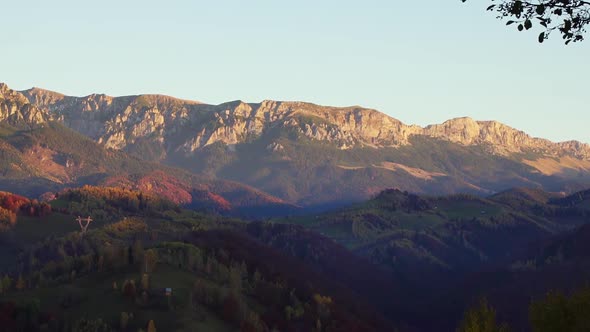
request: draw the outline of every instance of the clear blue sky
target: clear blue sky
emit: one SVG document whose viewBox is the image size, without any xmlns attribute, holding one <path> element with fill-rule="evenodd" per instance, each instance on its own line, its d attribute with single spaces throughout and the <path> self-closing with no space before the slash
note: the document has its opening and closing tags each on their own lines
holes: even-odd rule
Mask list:
<svg viewBox="0 0 590 332">
<path fill-rule="evenodd" d="M 590 143 L 590 115 L 588 81 L 590 74 L 590 34 L 586 43 L 565 47 L 558 37 L 540 46 L 536 41 L 537 31 L 520 33 L 496 20 L 493 14 L 485 11 L 488 1 L 474 0 L 464 5 L 458 0 L 391 1 L 316 1 L 239 0 L 227 1 L 136 1 L 43 1 L 32 1 L 5 1 L 2 5 L 2 40 L 0 48 L 0 80 L 17 90 L 37 86 L 72 95 L 85 95 L 96 92 L 117 95 L 160 93 L 211 103 L 240 99 L 254 103 L 264 99 L 308 101 L 328 105 L 359 105 L 378 109 L 404 122 L 422 125 L 441 122 L 452 117 L 467 116 L 482 120 L 495 119 L 534 135 L 556 140 L 575 139 Z"/>
</svg>

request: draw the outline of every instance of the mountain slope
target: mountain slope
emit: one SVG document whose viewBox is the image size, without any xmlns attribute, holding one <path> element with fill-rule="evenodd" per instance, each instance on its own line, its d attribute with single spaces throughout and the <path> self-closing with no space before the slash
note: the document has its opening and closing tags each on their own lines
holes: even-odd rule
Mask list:
<svg viewBox="0 0 590 332">
<path fill-rule="evenodd" d="M 77 215 L 83 211 L 91 214 L 95 219 L 82 237 L 72 215 L 55 212 L 48 216 L 29 218 L 19 214 L 17 222 L 9 229 L 0 231 L 0 271 L 3 276 L 0 305 L 0 331 L 25 330 L 6 326 L 24 323 L 19 315 L 4 315 L 7 302 L 16 301 L 17 306 L 37 299 L 37 311 L 51 314 L 54 319 L 72 323 L 80 318 L 101 319 L 114 327 L 120 326 L 121 312 L 132 312 L 135 318 L 129 320 L 128 330 L 138 330 L 154 319 L 160 330 L 213 331 L 312 331 L 318 326 L 327 331 L 392 331 L 393 326 L 369 300 L 379 291 L 391 293 L 391 283 L 381 271 L 343 248 L 297 226 L 277 227 L 268 223 L 251 223 L 180 209 L 151 195 L 131 191 L 102 188 L 85 188 L 62 195 L 50 204 L 68 206 L 68 212 Z M 317 257 L 319 262 L 330 262 L 322 269 L 287 248 L 297 248 Z M 350 271 L 350 263 L 364 268 L 372 275 L 360 277 L 367 285 L 358 285 L 358 271 Z M 133 198 L 140 198 L 140 205 L 129 204 Z M 173 288 L 169 298 L 164 295 L 165 288 Z M 27 331 L 42 331 L 42 328 L 28 328 Z M 362 293 L 368 287 L 373 293 Z M 14 279 L 15 283 L 6 282 L 7 278 Z M 47 322 L 40 318 L 31 321 Z M 24 287 L 18 280 L 26 280 Z"/>
<path fill-rule="evenodd" d="M 508 321 L 519 327 L 526 326 L 527 308 L 532 296 L 542 295 L 552 288 L 569 289 L 568 279 L 575 285 L 582 285 L 590 275 L 585 250 L 588 246 L 584 239 L 589 234 L 590 191 L 579 192 L 568 196 L 526 188 L 516 188 L 484 198 L 464 194 L 445 196 L 422 196 L 396 190 L 386 190 L 371 200 L 331 212 L 306 217 L 284 218 L 276 222 L 302 224 L 312 232 L 319 233 L 348 248 L 353 252 L 390 271 L 397 287 L 407 291 L 398 292 L 392 305 L 399 304 L 407 322 L 426 331 L 437 330 L 453 330 L 464 310 L 481 296 L 488 296 Z M 560 267 L 569 272 L 560 274 Z M 578 273 L 574 278 L 569 273 Z"/>
<path fill-rule="evenodd" d="M 145 159 L 159 161 L 192 171 L 248 184 L 291 202 L 309 206 L 338 204 L 365 199 L 384 189 L 394 187 L 415 192 L 446 193 L 465 192 L 488 194 L 516 186 L 538 187 L 553 191 L 575 191 L 590 183 L 590 146 L 574 141 L 555 143 L 530 136 L 523 132 L 494 121 L 478 121 L 468 118 L 453 119 L 441 124 L 424 127 L 408 125 L 377 111 L 360 107 L 335 108 L 300 102 L 265 101 L 258 103 L 231 102 L 218 105 L 212 105 L 157 95 L 114 97 L 103 95 L 72 97 L 34 88 L 22 92 L 31 102 L 46 113 L 48 117 L 90 137 L 106 147 L 122 150 Z"/>
<path fill-rule="evenodd" d="M 296 208 L 277 198 L 255 189 L 238 183 L 213 179 L 192 174 L 186 171 L 146 161 L 129 155 L 124 152 L 106 148 L 87 137 L 54 121 L 45 113 L 29 103 L 24 96 L 2 86 L 0 96 L 0 159 L 0 186 L 5 190 L 29 196 L 36 196 L 49 191 L 56 192 L 67 187 L 95 184 L 141 190 L 158 194 L 178 203 L 224 212 L 233 211 L 252 215 L 270 213 L 292 211 Z"/>
<path fill-rule="evenodd" d="M 486 267 L 508 264 L 523 256 L 533 243 L 547 239 L 587 222 L 588 212 L 580 207 L 562 203 L 566 198 L 554 199 L 555 195 L 524 189 L 517 189 L 502 194 L 484 198 L 467 195 L 437 196 L 421 196 L 395 190 L 384 191 L 371 200 L 343 209 L 314 216 L 280 219 L 280 223 L 295 223 L 303 225 L 315 232 L 320 233 L 347 247 L 358 255 L 366 257 L 376 264 L 390 269 L 400 283 L 413 290 L 408 296 L 408 306 L 419 303 L 421 298 L 429 298 L 460 280 L 465 275 Z M 536 193 L 517 200 L 513 198 L 522 193 Z M 545 202 L 539 201 L 543 197 L 547 197 Z M 578 193 L 570 197 L 581 197 Z"/>
</svg>

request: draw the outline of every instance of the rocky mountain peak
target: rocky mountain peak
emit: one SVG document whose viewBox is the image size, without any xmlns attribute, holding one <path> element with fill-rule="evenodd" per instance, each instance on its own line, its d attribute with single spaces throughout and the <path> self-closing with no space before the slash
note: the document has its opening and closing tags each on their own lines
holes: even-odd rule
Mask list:
<svg viewBox="0 0 590 332">
<path fill-rule="evenodd" d="M 64 95 L 56 92 L 35 87 L 19 92 L 22 94 L 34 105 L 47 105 L 55 103 L 65 98 Z"/>
<path fill-rule="evenodd" d="M 45 124 L 48 118 L 46 114 L 31 104 L 27 98 L 22 94 L 9 88 L 6 84 L 0 82 L 0 122 L 6 122 L 14 126 L 20 127 L 33 128 Z"/>
<path fill-rule="evenodd" d="M 444 123 L 435 125 L 430 125 L 424 128 L 424 133 L 429 136 L 444 138 L 450 140 L 450 141 L 468 145 L 472 144 L 480 135 L 481 128 L 478 122 L 468 117 L 462 117 L 445 121 Z"/>
</svg>

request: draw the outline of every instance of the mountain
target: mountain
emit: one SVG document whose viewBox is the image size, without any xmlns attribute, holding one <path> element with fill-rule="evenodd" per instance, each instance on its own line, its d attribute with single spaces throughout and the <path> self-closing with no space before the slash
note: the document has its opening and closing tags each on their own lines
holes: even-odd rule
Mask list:
<svg viewBox="0 0 590 332">
<path fill-rule="evenodd" d="M 384 189 L 393 187 L 414 192 L 444 194 L 462 192 L 489 194 L 517 186 L 535 187 L 555 191 L 573 192 L 590 184 L 590 146 L 574 141 L 556 143 L 530 136 L 523 132 L 494 121 L 478 121 L 468 118 L 458 118 L 424 128 L 406 124 L 375 110 L 355 106 L 342 108 L 322 106 L 300 102 L 264 101 L 260 103 L 248 103 L 237 101 L 214 105 L 157 95 L 114 97 L 98 94 L 81 97 L 72 97 L 34 87 L 21 93 L 49 118 L 85 135 L 107 148 L 121 150 L 144 159 L 157 161 L 194 172 L 247 184 L 289 202 L 307 206 L 325 206 L 366 199 Z"/>
<path fill-rule="evenodd" d="M 210 209 L 222 212 L 239 212 L 245 215 L 261 215 L 296 211 L 296 207 L 254 188 L 231 181 L 220 180 L 193 174 L 187 171 L 147 161 L 120 151 L 108 148 L 73 130 L 53 120 L 51 116 L 30 103 L 24 95 L 9 89 L 4 85 L 0 85 L 0 174 L 0 186 L 4 190 L 35 197 L 47 192 L 57 192 L 69 187 L 76 187 L 88 184 L 136 189 L 160 195 L 178 203 L 198 208 Z"/>
</svg>

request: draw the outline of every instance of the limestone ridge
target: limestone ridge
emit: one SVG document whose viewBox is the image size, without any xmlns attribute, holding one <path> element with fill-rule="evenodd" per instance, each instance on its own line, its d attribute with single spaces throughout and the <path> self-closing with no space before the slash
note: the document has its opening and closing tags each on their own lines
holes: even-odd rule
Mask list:
<svg viewBox="0 0 590 332">
<path fill-rule="evenodd" d="M 31 104 L 25 96 L 18 92 L 11 90 L 4 84 L 0 82 L 0 122 L 6 122 L 14 126 L 24 128 L 33 128 L 41 126 L 47 122 L 48 118 L 47 114 Z"/>
<path fill-rule="evenodd" d="M 501 123 L 494 121 L 476 121 L 467 117 L 448 120 L 442 124 L 426 126 L 422 134 L 432 137 L 440 138 L 465 145 L 483 145 L 492 149 L 492 152 L 503 155 L 507 155 L 511 153 L 519 153 L 531 151 L 557 156 L 569 155 L 581 159 L 590 159 L 590 145 L 574 141 L 570 141 L 555 143 L 545 139 L 532 137 L 522 131 L 513 128 Z"/>
<path fill-rule="evenodd" d="M 49 118 L 63 123 L 67 126 L 88 136 L 110 148 L 123 149 L 142 140 L 159 144 L 166 150 L 191 155 L 196 151 L 214 143 L 222 143 L 228 145 L 238 144 L 257 137 L 272 129 L 291 130 L 306 138 L 330 143 L 341 149 L 366 146 L 375 148 L 396 147 L 410 144 L 410 137 L 414 135 L 428 136 L 469 146 L 478 145 L 486 147 L 491 153 L 503 155 L 533 151 L 553 156 L 571 156 L 581 159 L 590 159 L 590 146 L 576 141 L 554 143 L 544 139 L 534 138 L 521 131 L 495 121 L 476 121 L 470 118 L 458 118 L 424 128 L 414 125 L 407 125 L 378 111 L 359 107 L 346 107 L 342 108 L 322 106 L 301 102 L 264 101 L 260 103 L 230 102 L 218 105 L 211 105 L 159 95 L 145 95 L 118 97 L 95 94 L 83 97 L 72 97 L 36 88 L 17 93 L 2 85 L 2 91 L 10 91 L 22 103 L 27 99 L 32 104 L 31 109 L 40 110 Z M 2 111 L 3 118 L 7 112 L 4 107 Z"/>
</svg>

